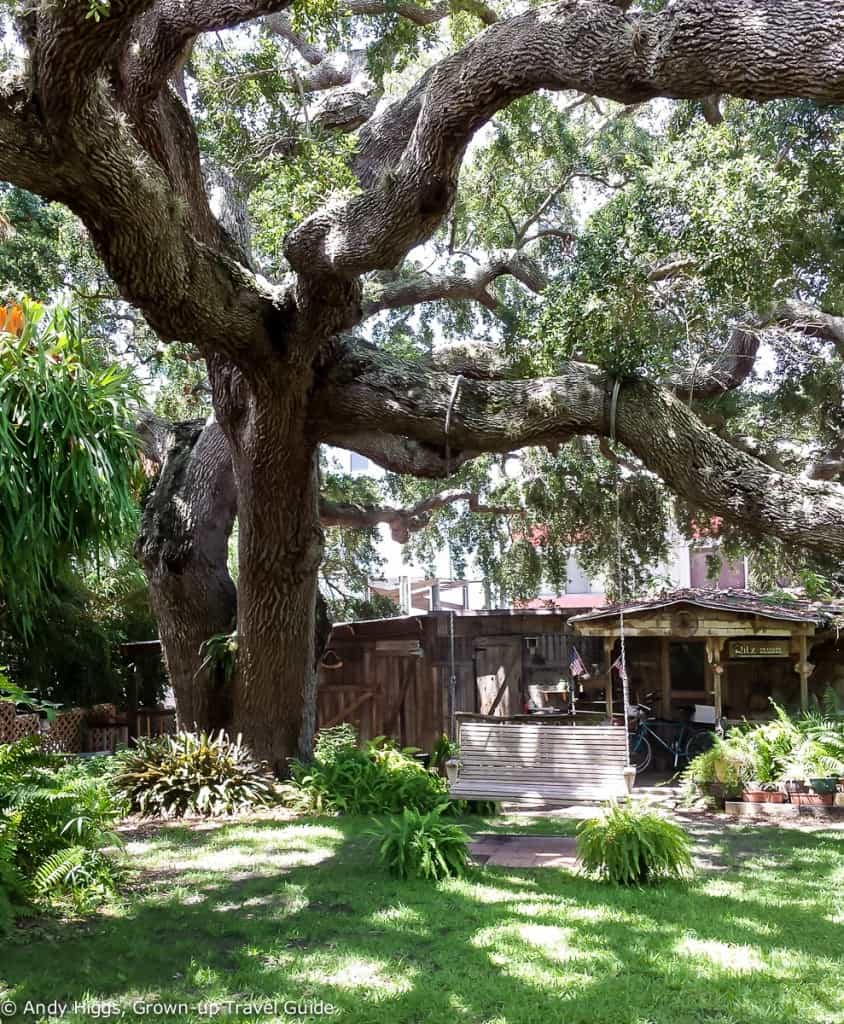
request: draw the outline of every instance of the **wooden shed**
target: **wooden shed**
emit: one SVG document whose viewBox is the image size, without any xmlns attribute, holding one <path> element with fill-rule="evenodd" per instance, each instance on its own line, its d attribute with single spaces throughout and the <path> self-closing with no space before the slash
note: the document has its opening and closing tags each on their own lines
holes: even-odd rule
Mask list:
<svg viewBox="0 0 844 1024">
<path fill-rule="evenodd" d="M 743 590 L 712 590 L 688 589 L 667 592 L 654 599 L 632 601 L 576 616 L 570 622 L 576 633 L 603 643 L 604 679 L 614 679 L 606 700 L 621 709 L 620 680 L 610 669 L 618 655 L 622 620 L 632 701 L 658 705 L 661 718 L 677 719 L 688 705 L 712 705 L 716 719 L 763 719 L 772 715 L 771 699 L 787 707 L 807 709 L 829 684 L 841 691 L 843 667 L 838 635 L 844 606 L 780 597 L 770 598 Z"/>
<path fill-rule="evenodd" d="M 401 617 L 336 624 L 332 630 L 319 672 L 317 710 L 319 728 L 349 722 L 356 725 L 363 739 L 385 734 L 394 737 L 403 745 L 430 750 L 441 734 L 453 732 L 453 715 L 459 711 L 511 717 L 522 713 L 532 688 L 555 687 L 568 668 L 572 636 L 566 620 L 583 608 L 525 610 L 521 609 L 478 612 L 437 611 Z M 602 644 L 578 641 L 584 662 L 598 666 Z"/>
</svg>

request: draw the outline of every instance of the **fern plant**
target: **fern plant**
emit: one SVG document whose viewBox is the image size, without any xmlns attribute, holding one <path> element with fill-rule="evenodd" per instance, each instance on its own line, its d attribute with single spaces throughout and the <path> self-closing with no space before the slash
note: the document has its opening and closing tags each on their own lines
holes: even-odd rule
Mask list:
<svg viewBox="0 0 844 1024">
<path fill-rule="evenodd" d="M 583 821 L 578 825 L 577 854 L 585 870 L 615 884 L 628 885 L 643 885 L 667 878 L 679 879 L 689 876 L 693 869 L 690 839 L 682 828 L 658 815 L 630 802 L 623 804 L 611 803 L 602 816 Z"/>
<path fill-rule="evenodd" d="M 3 812 L 0 816 L 0 935 L 9 930 L 17 914 L 25 907 L 29 894 L 29 883 L 16 862 L 21 812 Z"/>
<path fill-rule="evenodd" d="M 55 852 L 42 863 L 34 874 L 33 887 L 36 894 L 42 897 L 54 897 L 65 893 L 87 901 L 93 895 L 102 895 L 114 889 L 114 865 L 104 852 L 81 845 L 74 845 Z"/>
<path fill-rule="evenodd" d="M 275 783 L 266 765 L 255 760 L 239 736 L 233 740 L 220 730 L 217 734 L 181 732 L 176 735 L 140 739 L 135 747 L 116 755 L 112 783 L 118 793 L 126 799 L 132 808 L 144 814 L 175 818 L 190 814 L 212 816 L 233 813 L 272 803 L 275 798 Z"/>
<path fill-rule="evenodd" d="M 320 732 L 317 737 L 313 761 L 309 763 L 293 762 L 291 769 L 292 780 L 290 791 L 292 803 L 301 809 L 315 813 L 396 814 L 408 807 L 424 813 L 448 802 L 446 781 L 439 774 L 424 767 L 407 751 L 399 750 L 391 740 L 380 736 L 358 747 L 356 733 L 350 725 L 344 725 Z"/>
<path fill-rule="evenodd" d="M 121 844 L 113 826 L 125 809 L 110 790 L 106 779 L 91 774 L 88 762 L 68 762 L 60 756 L 45 753 L 36 738 L 29 738 L 0 748 L 0 893 L 0 916 L 7 919 L 28 901 L 43 902 L 70 896 L 76 903 L 98 897 L 115 886 L 115 860 L 104 851 Z"/>
<path fill-rule="evenodd" d="M 401 879 L 415 878 L 437 881 L 450 877 L 463 877 L 467 872 L 469 838 L 460 826 L 442 820 L 442 808 L 438 807 L 426 814 L 406 807 L 401 815 L 377 821 L 369 833 L 378 843 L 379 860 L 392 874 Z"/>
</svg>

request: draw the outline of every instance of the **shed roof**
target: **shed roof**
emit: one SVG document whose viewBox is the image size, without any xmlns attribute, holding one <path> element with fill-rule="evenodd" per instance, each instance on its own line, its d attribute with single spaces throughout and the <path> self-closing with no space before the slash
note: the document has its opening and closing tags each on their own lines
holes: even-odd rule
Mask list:
<svg viewBox="0 0 844 1024">
<path fill-rule="evenodd" d="M 686 588 L 664 592 L 656 597 L 616 603 L 600 609 L 575 616 L 570 619 L 573 624 L 617 617 L 622 610 L 625 616 L 678 605 L 689 604 L 699 607 L 742 614 L 751 614 L 779 620 L 813 623 L 817 626 L 824 626 L 844 619 L 844 604 L 810 600 L 806 598 L 779 593 L 767 596 L 740 589 L 714 590 L 695 588 Z"/>
</svg>

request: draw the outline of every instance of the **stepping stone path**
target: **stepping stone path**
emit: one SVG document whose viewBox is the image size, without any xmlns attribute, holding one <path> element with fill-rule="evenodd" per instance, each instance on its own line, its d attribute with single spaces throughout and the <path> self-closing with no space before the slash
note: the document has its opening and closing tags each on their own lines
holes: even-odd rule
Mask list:
<svg viewBox="0 0 844 1024">
<path fill-rule="evenodd" d="M 529 868 L 547 867 L 562 868 L 575 868 L 577 864 L 576 841 L 573 837 L 556 836 L 492 834 L 475 835 L 469 846 L 470 854 L 475 863 L 494 866 Z"/>
</svg>

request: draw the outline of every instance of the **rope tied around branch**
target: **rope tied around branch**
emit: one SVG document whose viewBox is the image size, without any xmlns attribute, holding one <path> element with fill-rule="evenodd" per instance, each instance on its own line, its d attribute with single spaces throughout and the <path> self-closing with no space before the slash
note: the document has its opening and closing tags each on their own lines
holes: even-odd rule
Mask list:
<svg viewBox="0 0 844 1024">
<path fill-rule="evenodd" d="M 451 475 L 451 453 L 449 435 L 452 412 L 460 385 L 463 380 L 463 375 L 458 373 L 454 380 L 448 405 L 444 424 L 446 475 L 447 477 Z"/>
<path fill-rule="evenodd" d="M 616 462 L 615 467 L 615 520 L 617 548 L 616 553 L 617 563 L 616 568 L 619 609 L 620 671 L 623 699 L 623 719 L 628 765 L 630 761 L 630 741 L 628 725 L 628 717 L 630 702 L 629 683 L 627 670 L 624 620 L 623 548 L 621 530 L 621 506 L 620 501 L 621 479 L 621 466 Z M 609 414 L 609 438 L 612 444 L 616 442 L 616 426 L 617 406 L 621 385 L 621 378 L 615 377 L 612 385 Z M 608 685 L 612 688 L 611 670 Z"/>
</svg>

